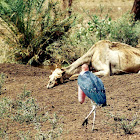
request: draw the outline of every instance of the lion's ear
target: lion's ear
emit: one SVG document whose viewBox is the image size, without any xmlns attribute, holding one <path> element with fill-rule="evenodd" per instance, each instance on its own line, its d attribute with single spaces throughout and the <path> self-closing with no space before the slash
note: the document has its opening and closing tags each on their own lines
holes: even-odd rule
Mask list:
<svg viewBox="0 0 140 140">
<path fill-rule="evenodd" d="M 55 69 L 59 67 L 58 66 L 57 64 L 53 64 L 55 65 Z"/>
<path fill-rule="evenodd" d="M 61 78 L 62 77 L 62 73 L 57 73 L 56 76 L 57 78 Z"/>
</svg>

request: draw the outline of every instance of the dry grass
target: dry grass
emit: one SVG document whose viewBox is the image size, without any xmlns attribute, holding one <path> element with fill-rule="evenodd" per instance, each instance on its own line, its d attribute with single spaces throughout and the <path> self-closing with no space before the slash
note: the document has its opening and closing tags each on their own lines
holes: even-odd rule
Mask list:
<svg viewBox="0 0 140 140">
<path fill-rule="evenodd" d="M 93 14 L 102 15 L 100 16 L 104 15 L 109 14 L 109 16 L 110 16 L 114 19 L 118 18 L 119 17 L 123 14 L 126 13 L 126 12 L 131 10 L 133 5 L 134 0 L 76 0 L 74 1 L 73 2 L 73 9 L 75 12 L 79 14 L 80 13 L 84 18 L 84 14 L 83 9 L 86 11 L 88 11 Z"/>
</svg>

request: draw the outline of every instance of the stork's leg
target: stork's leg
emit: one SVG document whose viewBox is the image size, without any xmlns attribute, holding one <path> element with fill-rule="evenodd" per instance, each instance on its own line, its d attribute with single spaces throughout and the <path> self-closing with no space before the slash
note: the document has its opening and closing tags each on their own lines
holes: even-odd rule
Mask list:
<svg viewBox="0 0 140 140">
<path fill-rule="evenodd" d="M 93 105 L 92 109 L 88 115 L 85 119 L 87 119 L 95 109 L 96 107 L 97 106 Z"/>
<path fill-rule="evenodd" d="M 95 111 L 96 105 L 93 105 L 92 109 L 85 119 L 82 125 L 84 126 L 85 122 L 87 126 L 88 123 L 88 118 L 94 110 L 94 113 L 95 115 Z M 95 122 L 95 117 L 94 120 Z"/>
<path fill-rule="evenodd" d="M 94 108 L 94 112 L 93 121 L 92 132 L 94 130 L 94 126 L 96 113 L 96 110 Z"/>
</svg>

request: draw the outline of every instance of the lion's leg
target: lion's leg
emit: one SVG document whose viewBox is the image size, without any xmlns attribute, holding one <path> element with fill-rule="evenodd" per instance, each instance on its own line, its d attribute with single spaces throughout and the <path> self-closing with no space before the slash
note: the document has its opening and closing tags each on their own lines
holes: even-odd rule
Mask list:
<svg viewBox="0 0 140 140">
<path fill-rule="evenodd" d="M 101 70 L 97 72 L 92 73 L 95 74 L 95 75 L 100 77 L 105 76 L 109 76 L 110 74 L 110 72 L 108 71 Z"/>
<path fill-rule="evenodd" d="M 111 66 L 108 64 L 110 63 L 104 64 L 100 62 L 99 64 L 99 61 L 95 68 L 97 71 L 97 72 L 92 73 L 95 74 L 95 75 L 100 77 L 104 76 L 108 76 L 112 73 Z"/>
<path fill-rule="evenodd" d="M 78 79 L 79 74 L 75 74 L 73 75 L 68 79 L 70 80 L 74 80 Z"/>
</svg>

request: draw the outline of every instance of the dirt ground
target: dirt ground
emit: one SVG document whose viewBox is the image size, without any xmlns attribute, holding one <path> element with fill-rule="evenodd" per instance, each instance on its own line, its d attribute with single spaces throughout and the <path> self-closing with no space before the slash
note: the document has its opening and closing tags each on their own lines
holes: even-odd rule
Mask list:
<svg viewBox="0 0 140 140">
<path fill-rule="evenodd" d="M 18 94 L 23 92 L 24 85 L 26 85 L 26 89 L 32 92 L 32 96 L 36 99 L 39 106 L 45 108 L 50 114 L 57 113 L 58 117 L 62 117 L 59 123 L 63 126 L 63 131 L 62 135 L 57 139 L 66 140 L 138 140 L 140 137 L 140 128 L 139 123 L 135 128 L 132 134 L 125 135 L 122 129 L 116 127 L 115 123 L 119 123 L 119 118 L 123 117 L 131 122 L 134 118 L 135 115 L 139 121 L 140 113 L 140 74 L 133 74 L 117 75 L 106 77 L 101 78 L 103 82 L 106 89 L 107 103 L 107 107 L 98 107 L 96 111 L 95 131 L 91 131 L 92 125 L 92 116 L 90 116 L 88 126 L 81 126 L 84 119 L 91 109 L 91 102 L 87 97 L 86 100 L 82 105 L 78 103 L 77 96 L 77 80 L 73 81 L 69 81 L 63 84 L 57 86 L 51 89 L 46 88 L 50 73 L 50 69 L 45 69 L 23 65 L 17 64 L 0 64 L 0 73 L 3 72 L 6 76 L 4 87 L 5 89 L 4 93 L 0 95 L 0 98 L 7 97 L 14 99 L 16 98 Z M 17 135 L 18 131 L 27 131 L 34 132 L 34 128 L 30 125 L 25 125 L 17 123 L 9 123 L 7 132 L 11 139 L 18 139 Z M 49 127 L 45 122 L 42 125 L 42 131 Z"/>
</svg>

